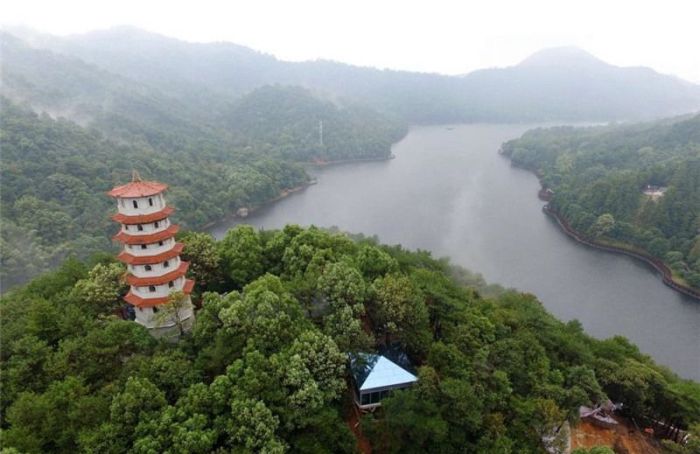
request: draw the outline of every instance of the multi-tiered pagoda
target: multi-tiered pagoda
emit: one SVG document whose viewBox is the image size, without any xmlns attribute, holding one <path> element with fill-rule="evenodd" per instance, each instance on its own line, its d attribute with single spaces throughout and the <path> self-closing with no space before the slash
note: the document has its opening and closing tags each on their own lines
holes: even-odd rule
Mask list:
<svg viewBox="0 0 700 454">
<path fill-rule="evenodd" d="M 113 238 L 123 244 L 123 251 L 118 255 L 118 259 L 127 265 L 128 271 L 126 279 L 131 289 L 125 297 L 126 302 L 134 307 L 135 321 L 149 329 L 154 336 L 176 336 L 180 329 L 189 330 L 194 320 L 194 316 L 190 296 L 195 282 L 185 277 L 189 264 L 179 259 L 184 244 L 176 242 L 174 237 L 179 227 L 168 220 L 174 209 L 166 204 L 163 193 L 167 188 L 166 184 L 150 181 L 142 181 L 135 171 L 132 182 L 112 189 L 108 194 L 117 199 L 118 213 L 111 218 L 121 224 L 121 231 Z M 185 296 L 183 301 L 165 306 L 171 300 L 170 295 L 176 291 L 182 291 Z"/>
</svg>

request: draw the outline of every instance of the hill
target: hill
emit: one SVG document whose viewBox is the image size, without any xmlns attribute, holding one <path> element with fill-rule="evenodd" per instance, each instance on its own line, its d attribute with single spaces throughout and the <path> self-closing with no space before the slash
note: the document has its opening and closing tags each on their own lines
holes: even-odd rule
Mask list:
<svg viewBox="0 0 700 454">
<path fill-rule="evenodd" d="M 448 262 L 434 260 L 425 252 L 411 252 L 316 229 L 288 226 L 279 231 L 257 232 L 249 226 L 238 226 L 217 243 L 207 234 L 191 233 L 183 236 L 186 256 L 203 293 L 193 332 L 176 344 L 155 341 L 141 325 L 113 317 L 124 293 L 123 266 L 107 260 L 92 266 L 69 260 L 58 270 L 0 299 L 3 384 L 3 446 L 25 452 L 296 452 L 356 452 L 356 443 L 346 423 L 353 404 L 346 376 L 347 352 L 372 351 L 388 343 L 406 353 L 418 370 L 419 383 L 407 390 L 392 392 L 378 412 L 364 416 L 360 427 L 378 452 L 467 452 L 542 453 L 544 437 L 554 432 L 564 421 L 577 419 L 579 405 L 613 400 L 624 402 L 626 414 L 644 424 L 651 418 L 688 427 L 700 421 L 700 385 L 681 379 L 658 365 L 623 338 L 596 340 L 584 334 L 578 322 L 563 323 L 550 316 L 532 295 L 506 292 L 490 300 L 452 278 Z"/>
<path fill-rule="evenodd" d="M 433 123 L 477 121 L 613 120 L 655 118 L 700 110 L 700 86 L 644 68 L 623 68 L 610 65 L 579 49 L 567 48 L 544 49 L 514 67 L 482 70 L 459 77 L 358 67 L 330 61 L 291 63 L 230 43 L 189 43 L 128 27 L 117 28 L 61 38 L 24 32 L 36 45 L 80 58 L 117 74 L 122 74 L 144 83 L 177 91 L 193 92 L 194 87 L 217 93 L 238 96 L 262 85 L 271 84 L 300 85 L 329 98 L 346 98 L 367 104 L 378 110 L 395 114 L 412 123 Z"/>
<path fill-rule="evenodd" d="M 4 290 L 54 266 L 71 253 L 83 257 L 109 247 L 109 201 L 103 192 L 128 178 L 131 168 L 137 168 L 146 177 L 176 182 L 181 189 L 173 195 L 174 203 L 188 214 L 178 220 L 188 227 L 195 228 L 219 219 L 241 207 L 255 206 L 277 197 L 283 189 L 303 185 L 309 177 L 294 161 L 362 159 L 379 159 L 388 157 L 392 144 L 406 134 L 405 124 L 357 104 L 331 103 L 302 88 L 285 86 L 261 87 L 238 98 L 219 96 L 197 89 L 193 91 L 169 91 L 119 75 L 73 57 L 32 47 L 11 35 L 3 34 L 1 43 L 3 83 L 0 89 L 3 120 L 0 126 L 3 161 L 2 173 L 3 255 L 2 279 Z M 319 139 L 319 121 L 324 123 L 323 146 Z M 189 102 L 189 94 L 197 92 L 197 102 Z"/>
<path fill-rule="evenodd" d="M 198 148 L 196 154 L 189 150 L 170 150 L 166 152 L 142 144 L 120 143 L 107 139 L 95 129 L 87 129 L 66 120 L 54 120 L 46 115 L 40 116 L 0 98 L 3 120 L 0 124 L 0 141 L 3 163 L 0 173 L 2 184 L 0 211 L 2 215 L 1 250 L 2 264 L 0 278 L 5 290 L 57 265 L 70 255 L 85 258 L 96 252 L 112 250 L 109 239 L 116 228 L 109 218 L 114 209 L 113 201 L 104 194 L 114 186 L 127 180 L 133 168 L 139 169 L 143 177 L 177 182 L 169 197 L 178 209 L 174 218 L 186 227 L 200 227 L 234 212 L 240 207 L 258 205 L 278 196 L 283 189 L 299 186 L 309 181 L 306 172 L 298 165 L 241 149 L 231 147 L 222 150 L 217 147 Z"/>
<path fill-rule="evenodd" d="M 244 144 L 265 144 L 265 148 L 280 158 L 305 161 L 318 160 L 367 159 L 385 158 L 389 156 L 392 144 L 404 136 L 407 130 L 403 122 L 389 118 L 363 106 L 356 105 L 337 106 L 330 102 L 311 96 L 307 90 L 299 87 L 265 86 L 254 90 L 238 99 L 230 108 L 222 113 L 221 120 L 234 135 L 244 138 Z"/>
<path fill-rule="evenodd" d="M 563 127 L 530 131 L 521 138 L 504 144 L 503 151 L 516 164 L 537 172 L 544 186 L 554 191 L 551 205 L 580 233 L 597 241 L 630 246 L 660 259 L 670 266 L 679 282 L 700 290 L 700 115 L 648 123 L 584 128 Z"/>
<path fill-rule="evenodd" d="M 387 156 L 392 143 L 405 134 L 405 124 L 357 103 L 327 102 L 310 91 L 284 86 L 254 90 L 238 97 L 207 90 L 203 85 L 189 85 L 175 67 L 179 82 L 173 86 L 157 72 L 156 77 L 162 84 L 149 79 L 141 81 L 131 77 L 141 74 L 119 74 L 74 57 L 31 46 L 12 35 L 4 34 L 2 38 L 2 63 L 3 83 L 0 93 L 15 102 L 28 104 L 36 111 L 67 118 L 85 126 L 95 127 L 115 141 L 136 143 L 145 142 L 150 146 L 162 150 L 193 150 L 203 147 L 225 147 L 233 145 L 260 145 L 278 151 L 283 147 L 287 151 L 278 153 L 288 159 L 308 160 L 313 157 L 328 159 L 345 159 Z M 311 142 L 318 144 L 318 121 L 327 122 L 325 147 L 313 148 Z M 120 35 L 120 42 L 130 48 L 135 44 Z M 285 131 L 285 141 L 280 140 L 280 131 Z M 186 58 L 181 63 L 187 67 L 190 62 Z"/>
<path fill-rule="evenodd" d="M 514 118 L 533 118 L 538 115 L 543 119 L 574 120 L 620 120 L 658 118 L 690 112 L 698 110 L 699 86 L 673 77 L 660 74 L 648 68 L 618 67 L 606 63 L 581 49 L 573 48 L 555 48 L 539 51 L 513 67 L 478 71 L 464 77 L 475 105 L 487 108 L 491 105 L 501 106 L 509 111 Z"/>
</svg>

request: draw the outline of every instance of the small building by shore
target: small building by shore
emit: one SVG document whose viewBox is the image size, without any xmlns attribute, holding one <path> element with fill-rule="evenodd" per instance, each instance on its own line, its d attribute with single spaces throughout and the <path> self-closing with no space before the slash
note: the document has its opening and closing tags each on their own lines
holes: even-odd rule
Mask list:
<svg viewBox="0 0 700 454">
<path fill-rule="evenodd" d="M 642 192 L 645 195 L 649 197 L 654 201 L 656 201 L 662 197 L 665 193 L 667 191 L 667 187 L 648 185 L 646 185 Z"/>
</svg>

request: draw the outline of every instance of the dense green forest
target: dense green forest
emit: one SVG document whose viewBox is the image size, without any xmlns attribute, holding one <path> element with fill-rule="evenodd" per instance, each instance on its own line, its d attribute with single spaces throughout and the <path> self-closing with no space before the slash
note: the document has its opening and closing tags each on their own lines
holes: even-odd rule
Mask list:
<svg viewBox="0 0 700 454">
<path fill-rule="evenodd" d="M 306 171 L 291 160 L 308 160 L 314 158 L 362 158 L 387 156 L 393 141 L 403 134 L 403 130 L 389 125 L 368 124 L 365 129 L 361 120 L 343 122 L 341 111 L 321 103 L 329 117 L 327 152 L 320 153 L 318 147 L 310 149 L 299 132 L 304 127 L 290 122 L 293 117 L 310 122 L 316 106 L 304 90 L 282 87 L 271 87 L 260 91 L 274 93 L 283 98 L 286 92 L 295 97 L 284 112 L 289 116 L 289 129 L 268 134 L 267 124 L 284 125 L 286 120 L 268 116 L 278 108 L 274 101 L 250 103 L 248 109 L 257 108 L 256 125 L 249 119 L 245 143 L 212 143 L 184 144 L 165 150 L 135 138 L 130 141 L 109 140 L 95 128 L 86 129 L 68 121 L 38 115 L 2 99 L 3 120 L 0 126 L 0 145 L 3 151 L 1 210 L 3 225 L 1 240 L 2 269 L 0 276 L 4 287 L 8 288 L 56 265 L 71 253 L 84 258 L 95 252 L 110 249 L 109 238 L 115 227 L 109 217 L 114 202 L 104 194 L 114 186 L 128 180 L 131 170 L 138 169 L 144 177 L 168 181 L 174 188 L 169 194 L 169 201 L 179 209 L 174 218 L 186 227 L 199 227 L 219 219 L 243 206 L 253 206 L 278 196 L 283 189 L 299 186 L 309 181 Z M 318 125 L 313 125 L 313 135 L 318 134 Z"/>
<path fill-rule="evenodd" d="M 579 232 L 595 240 L 631 245 L 661 259 L 671 267 L 677 279 L 700 290 L 700 115 L 688 118 L 674 119 L 651 123 L 580 128 L 562 127 L 529 131 L 519 139 L 504 144 L 503 151 L 517 165 L 533 170 L 540 176 L 543 186 L 554 191 L 551 205 Z M 649 186 L 666 190 L 662 196 L 653 197 L 642 192 Z"/>
<path fill-rule="evenodd" d="M 318 229 L 289 226 L 279 231 L 261 231 L 241 224 L 217 242 L 208 234 L 189 232 L 181 235 L 202 302 L 192 334 L 175 344 L 156 342 L 142 326 L 111 315 L 122 304 L 124 267 L 108 257 L 88 264 L 69 259 L 60 268 L 2 297 L 2 444 L 24 452 L 140 452 L 356 452 L 356 442 L 346 422 L 351 407 L 346 352 L 373 350 L 382 344 L 399 345 L 419 368 L 419 384 L 386 400 L 380 412 L 363 417 L 362 428 L 379 452 L 542 452 L 542 438 L 566 420 L 576 420 L 578 406 L 610 399 L 625 402 L 625 411 L 639 419 L 650 417 L 688 427 L 700 421 L 700 384 L 682 380 L 650 359 L 623 338 L 596 340 L 585 334 L 578 322 L 561 323 L 548 314 L 533 295 L 502 291 L 494 298 L 483 298 L 467 272 L 454 272 L 447 261 L 432 259 L 427 252 L 413 252 Z"/>
<path fill-rule="evenodd" d="M 3 155 L 1 190 L 3 225 L 1 236 L 2 264 L 0 275 L 5 290 L 59 264 L 70 253 L 82 258 L 109 247 L 109 232 L 114 230 L 108 215 L 113 206 L 105 191 L 128 180 L 132 168 L 140 171 L 143 177 L 167 181 L 175 188 L 168 198 L 179 210 L 175 220 L 195 229 L 235 211 L 238 207 L 253 207 L 278 196 L 282 190 L 304 184 L 310 179 L 298 162 L 321 160 L 384 158 L 390 154 L 391 145 L 406 133 L 405 124 L 359 105 L 337 105 L 316 98 L 312 93 L 299 87 L 277 86 L 261 87 L 238 99 L 220 98 L 202 91 L 199 101 L 192 101 L 188 92 L 169 93 L 99 69 L 74 58 L 31 48 L 15 38 L 3 34 L 2 87 L 0 138 Z M 324 123 L 323 145 L 320 140 L 319 124 Z M 36 116 L 31 110 L 50 113 Z"/>
<path fill-rule="evenodd" d="M 229 126 L 228 131 L 243 139 L 246 145 L 257 146 L 263 151 L 280 158 L 301 161 L 385 158 L 389 156 L 392 144 L 404 136 L 408 130 L 404 123 L 358 105 L 352 105 L 339 108 L 331 102 L 312 97 L 307 90 L 299 87 L 288 87 L 276 85 L 258 88 L 234 103 L 230 109 L 222 113 L 221 121 Z"/>
</svg>

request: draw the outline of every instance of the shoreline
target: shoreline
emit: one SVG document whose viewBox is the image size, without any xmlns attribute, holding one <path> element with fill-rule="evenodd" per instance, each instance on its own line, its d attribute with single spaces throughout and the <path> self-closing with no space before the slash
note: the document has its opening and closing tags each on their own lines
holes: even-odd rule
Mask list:
<svg viewBox="0 0 700 454">
<path fill-rule="evenodd" d="M 197 230 L 208 230 L 220 223 L 236 219 L 245 219 L 250 215 L 261 209 L 269 206 L 289 196 L 294 193 L 298 192 L 318 183 L 317 179 L 312 177 L 309 181 L 296 187 L 283 189 L 278 196 L 264 201 L 250 207 L 241 207 L 239 210 L 245 208 L 248 213 L 244 216 L 238 215 L 238 210 L 225 216 L 214 221 L 208 222 Z M 328 161 L 313 161 L 301 162 L 300 164 L 304 166 L 313 166 L 317 168 L 321 168 L 336 165 L 341 165 L 357 163 L 372 162 L 380 162 L 393 160 L 397 157 L 393 153 L 386 157 L 351 159 Z"/>
<path fill-rule="evenodd" d="M 302 165 L 309 165 L 317 167 L 324 167 L 336 165 L 351 164 L 355 163 L 372 162 L 380 162 L 392 160 L 396 158 L 395 154 L 391 154 L 386 157 L 376 157 L 353 159 L 347 159 L 327 161 L 322 160 L 301 162 Z"/>
<path fill-rule="evenodd" d="M 593 248 L 608 252 L 620 254 L 635 258 L 646 263 L 654 269 L 657 273 L 661 275 L 663 283 L 670 288 L 680 293 L 697 300 L 700 301 L 700 291 L 677 282 L 674 278 L 671 269 L 660 259 L 643 252 L 627 248 L 598 243 L 585 237 L 570 226 L 568 222 L 555 210 L 550 207 L 548 202 L 542 209 L 545 213 L 556 221 L 565 234 L 580 243 Z M 543 187 L 539 172 L 529 168 L 515 164 L 512 159 L 502 153 L 503 149 L 499 149 L 499 154 L 509 160 L 512 166 L 532 173 L 538 178 L 541 188 L 538 192 L 538 198 L 543 201 L 547 202 L 551 200 L 553 193 L 550 189 Z"/>
<path fill-rule="evenodd" d="M 608 252 L 620 254 L 635 258 L 646 263 L 654 269 L 662 277 L 662 281 L 665 285 L 682 294 L 700 301 L 700 292 L 692 288 L 679 283 L 675 280 L 669 267 L 659 259 L 648 254 L 618 246 L 602 244 L 586 238 L 571 227 L 565 219 L 563 219 L 559 213 L 547 204 L 542 208 L 545 213 L 556 221 L 565 234 L 576 241 L 589 247 Z"/>
<path fill-rule="evenodd" d="M 241 207 L 236 211 L 214 221 L 208 223 L 199 228 L 198 230 L 208 230 L 220 223 L 235 219 L 244 219 L 257 211 L 283 199 L 293 194 L 304 190 L 310 186 L 317 184 L 317 180 L 314 178 L 303 184 L 290 188 L 283 189 L 277 196 L 259 203 L 250 207 Z M 238 210 L 245 209 L 248 213 L 244 216 L 239 215 Z"/>
</svg>

